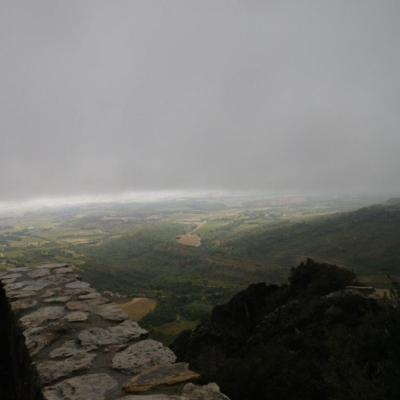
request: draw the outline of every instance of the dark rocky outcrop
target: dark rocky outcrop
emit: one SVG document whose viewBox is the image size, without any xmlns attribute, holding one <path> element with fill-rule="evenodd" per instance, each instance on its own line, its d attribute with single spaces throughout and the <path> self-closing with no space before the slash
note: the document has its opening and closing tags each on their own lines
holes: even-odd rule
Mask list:
<svg viewBox="0 0 400 400">
<path fill-rule="evenodd" d="M 192 366 L 201 371 L 207 371 L 208 375 L 215 373 L 221 364 L 227 359 L 241 354 L 248 341 L 256 332 L 257 327 L 265 316 L 275 311 L 281 306 L 294 299 L 300 297 L 314 295 L 322 295 L 344 288 L 354 281 L 355 277 L 352 272 L 327 264 L 319 264 L 309 259 L 299 268 L 293 269 L 290 278 L 290 285 L 279 286 L 275 285 L 268 285 L 264 283 L 252 284 L 245 290 L 237 294 L 226 304 L 216 306 L 213 310 L 209 319 L 205 321 L 194 331 L 184 331 L 171 346 L 181 360 L 190 360 Z"/>
<path fill-rule="evenodd" d="M 216 307 L 208 320 L 204 321 L 193 331 L 184 332 L 172 345 L 179 361 L 185 361 L 206 380 L 215 380 L 221 387 L 222 391 L 234 400 L 340 400 L 355 399 L 360 400 L 397 399 L 400 395 L 400 311 L 394 302 L 376 301 L 370 289 L 365 291 L 354 285 L 354 275 L 350 272 L 334 266 L 308 260 L 292 271 L 288 285 L 280 286 L 253 285 L 235 296 L 225 305 Z"/>
<path fill-rule="evenodd" d="M 22 332 L 17 323 L 12 311 L 2 284 L 0 282 L 0 396 L 1 400 L 43 400 L 37 373 L 33 367 L 29 353 L 25 345 L 25 341 Z"/>
<path fill-rule="evenodd" d="M 261 319 L 269 310 L 273 309 L 273 305 L 270 300 L 278 290 L 278 286 L 272 285 L 268 286 L 264 283 L 250 285 L 246 290 L 235 295 L 227 304 L 216 306 L 213 310 L 210 318 L 193 331 L 185 331 L 176 339 L 172 346 L 175 352 L 181 360 L 189 360 L 194 367 L 199 370 L 207 370 L 209 374 L 215 373 L 221 364 L 229 357 L 239 353 L 249 338 L 254 332 Z"/>
</svg>

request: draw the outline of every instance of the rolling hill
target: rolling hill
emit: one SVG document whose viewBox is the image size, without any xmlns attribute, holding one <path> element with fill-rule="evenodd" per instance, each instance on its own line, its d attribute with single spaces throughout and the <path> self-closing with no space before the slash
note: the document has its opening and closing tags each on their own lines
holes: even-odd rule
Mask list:
<svg viewBox="0 0 400 400">
<path fill-rule="evenodd" d="M 400 262 L 400 202 L 393 200 L 384 205 L 377 205 L 364 208 L 352 212 L 340 213 L 308 220 L 260 229 L 227 240 L 214 252 L 222 254 L 231 253 L 236 259 L 247 259 L 263 261 L 268 260 L 275 264 L 284 266 L 293 265 L 300 259 L 309 257 L 346 266 L 360 274 L 398 274 Z"/>
</svg>

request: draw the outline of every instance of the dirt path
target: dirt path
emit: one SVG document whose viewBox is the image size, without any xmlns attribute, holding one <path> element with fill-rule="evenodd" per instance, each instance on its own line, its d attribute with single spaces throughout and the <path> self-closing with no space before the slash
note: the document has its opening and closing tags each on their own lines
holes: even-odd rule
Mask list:
<svg viewBox="0 0 400 400">
<path fill-rule="evenodd" d="M 183 235 L 179 235 L 177 238 L 178 243 L 179 243 L 186 246 L 196 247 L 200 247 L 201 245 L 201 237 L 196 233 L 201 227 L 202 226 L 208 222 L 206 221 L 202 221 L 197 223 L 196 227 L 191 231 L 190 232 Z M 187 223 L 193 223 L 193 221 L 189 222 L 184 222 Z"/>
</svg>

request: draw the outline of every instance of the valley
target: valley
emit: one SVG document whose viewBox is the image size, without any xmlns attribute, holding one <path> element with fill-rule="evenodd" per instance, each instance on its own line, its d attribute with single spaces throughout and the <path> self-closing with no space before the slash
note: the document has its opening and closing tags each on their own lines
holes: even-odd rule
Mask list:
<svg viewBox="0 0 400 400">
<path fill-rule="evenodd" d="M 276 198 L 225 198 L 209 200 L 180 200 L 167 202 L 94 205 L 27 213 L 23 215 L 9 215 L 0 217 L 0 270 L 10 265 L 36 265 L 53 261 L 70 263 L 79 267 L 82 276 L 99 290 L 107 293 L 135 319 L 151 330 L 153 336 L 169 344 L 183 329 L 192 328 L 208 314 L 213 306 L 226 302 L 233 294 L 255 282 L 280 283 L 285 282 L 291 267 L 307 256 L 343 265 L 358 272 L 360 278 L 384 288 L 387 284 L 386 273 L 397 273 L 391 266 L 398 260 L 396 248 L 400 234 L 395 222 L 400 214 L 396 206 L 364 209 L 358 213 L 353 211 L 381 200 L 373 198 L 308 198 L 291 196 Z M 382 246 L 381 251 L 376 252 L 377 242 Z M 352 221 L 349 227 L 345 221 Z"/>
</svg>

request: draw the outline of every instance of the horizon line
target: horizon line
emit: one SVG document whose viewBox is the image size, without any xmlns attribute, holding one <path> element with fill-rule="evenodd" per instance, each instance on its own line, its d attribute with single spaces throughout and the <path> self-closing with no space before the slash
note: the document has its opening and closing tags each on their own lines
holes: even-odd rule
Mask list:
<svg viewBox="0 0 400 400">
<path fill-rule="evenodd" d="M 163 189 L 159 190 L 150 190 L 126 191 L 115 193 L 82 194 L 70 195 L 40 196 L 17 200 L 0 200 L 0 214 L 36 211 L 44 209 L 52 209 L 93 205 L 100 204 L 111 204 L 116 203 L 120 204 L 139 203 L 153 203 L 172 200 L 177 201 L 199 198 L 204 199 L 208 198 L 213 199 L 225 197 L 254 197 L 273 198 L 279 196 L 304 196 L 308 197 L 321 196 L 329 196 L 331 197 L 377 195 L 379 194 L 375 192 L 343 193 L 334 192 L 330 193 L 291 191 L 274 191 L 243 189 L 239 190 L 219 189 Z M 391 192 L 390 195 L 400 195 L 400 193 Z M 380 192 L 381 197 L 384 194 Z"/>
</svg>

